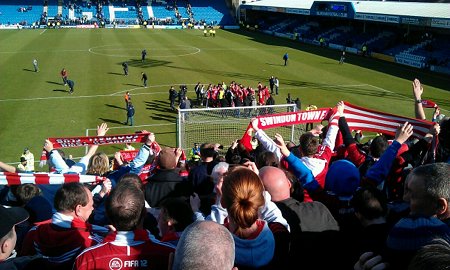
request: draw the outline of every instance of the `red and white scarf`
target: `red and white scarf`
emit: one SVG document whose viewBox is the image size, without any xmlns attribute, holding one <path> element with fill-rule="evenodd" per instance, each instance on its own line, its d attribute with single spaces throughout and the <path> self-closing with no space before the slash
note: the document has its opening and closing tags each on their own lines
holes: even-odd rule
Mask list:
<svg viewBox="0 0 450 270">
<path fill-rule="evenodd" d="M 143 143 L 146 141 L 148 133 L 136 133 L 132 134 L 117 135 L 101 136 L 78 137 L 54 138 L 47 138 L 52 144 L 55 149 L 61 148 L 84 147 L 82 146 L 99 145 L 119 144 L 132 143 Z M 47 158 L 47 151 L 43 150 L 40 158 L 41 162 L 41 166 L 45 165 Z M 157 142 L 154 142 L 150 147 L 155 153 L 159 153 L 161 148 Z"/>
<path fill-rule="evenodd" d="M 364 108 L 345 102 L 344 114 L 350 129 L 355 130 L 369 131 L 391 135 L 395 135 L 398 126 L 408 121 L 413 127 L 413 137 L 421 138 L 428 132 L 433 123 L 429 121 L 422 120 L 395 115 Z M 281 126 L 292 125 L 321 122 L 324 120 L 329 120 L 330 116 L 334 113 L 334 110 L 329 108 L 320 108 L 316 110 L 283 113 L 260 116 L 258 117 L 259 127 L 261 129 L 267 129 Z M 336 118 L 331 121 L 332 125 L 337 124 L 338 119 Z"/>
<path fill-rule="evenodd" d="M 61 184 L 73 182 L 86 183 L 91 183 L 102 182 L 107 178 L 96 176 L 90 175 L 68 174 L 58 174 L 36 173 L 16 173 L 0 172 L 0 185 L 9 185 L 7 186 L 26 184 L 26 183 L 39 184 Z"/>
</svg>

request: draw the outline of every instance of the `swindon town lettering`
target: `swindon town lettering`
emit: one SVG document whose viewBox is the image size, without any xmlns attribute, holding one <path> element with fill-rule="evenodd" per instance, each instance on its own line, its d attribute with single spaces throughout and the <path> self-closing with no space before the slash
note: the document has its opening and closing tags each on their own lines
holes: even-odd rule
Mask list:
<svg viewBox="0 0 450 270">
<path fill-rule="evenodd" d="M 280 116 L 261 117 L 259 118 L 260 124 L 262 127 L 281 124 L 294 123 L 301 123 L 307 121 L 319 121 L 324 119 L 328 112 L 328 110 L 316 110 L 312 111 L 309 111 L 301 112 L 293 114 L 279 115 Z"/>
</svg>

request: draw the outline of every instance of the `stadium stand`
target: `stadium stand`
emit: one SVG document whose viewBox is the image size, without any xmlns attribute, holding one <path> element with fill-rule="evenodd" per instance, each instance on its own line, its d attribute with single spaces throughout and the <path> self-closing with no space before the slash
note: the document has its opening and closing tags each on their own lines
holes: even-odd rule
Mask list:
<svg viewBox="0 0 450 270">
<path fill-rule="evenodd" d="M 196 21 L 202 21 L 208 24 L 217 25 L 234 25 L 235 23 L 227 6 L 225 1 L 211 1 L 193 0 L 188 1 L 192 7 L 192 12 L 194 13 L 194 17 Z"/>
<path fill-rule="evenodd" d="M 39 20 L 43 12 L 43 6 L 42 1 L 36 0 L 28 1 L 21 0 L 17 1 L 2 1 L 0 4 L 0 9 L 1 13 L 0 18 L 0 24 L 13 24 L 30 25 L 35 22 Z"/>
<path fill-rule="evenodd" d="M 180 92 L 169 96 L 174 102 L 179 97 L 177 136 L 190 137 L 176 148 L 161 147 L 155 134 L 147 131 L 108 136 L 108 124 L 98 125 L 96 137 L 49 138 L 39 146 L 41 161 L 48 161 L 48 173 L 35 173 L 33 154 L 26 148 L 20 158 L 21 164 L 16 167 L 0 162 L 0 269 L 103 269 L 230 269 L 234 266 L 244 269 L 312 269 L 383 269 L 388 265 L 393 269 L 411 269 L 410 261 L 430 269 L 430 263 L 420 263 L 431 245 L 436 269 L 448 268 L 450 240 L 450 120 L 436 109 L 432 121 L 427 121 L 424 110 L 427 100 L 421 82 L 416 78 L 412 83 L 412 98 L 404 96 L 415 112 L 414 118 L 370 110 L 341 101 L 331 108 L 320 108 L 310 105 L 304 110 L 289 97 L 287 105 L 266 106 L 273 100 L 269 88 L 261 84 L 254 88 L 237 82 L 212 84 L 205 89 L 198 83 L 196 87 L 197 104 L 205 109 L 191 108 L 186 85 L 180 85 Z M 320 3 L 312 7 L 315 17 L 256 10 L 248 11 L 246 20 L 241 22 L 247 29 L 296 39 L 290 43 L 305 42 L 357 54 L 366 46 L 373 57 L 382 54 L 391 61 L 420 68 L 427 68 L 431 65 L 450 66 L 449 37 L 446 31 L 408 25 L 407 29 L 398 26 L 337 19 L 332 16 L 343 17 L 346 6 Z M 134 1 L 97 5 L 84 2 L 50 2 L 45 7 L 42 2 L 17 1 L 0 5 L 2 23 L 18 22 L 26 26 L 43 17 L 50 19 L 57 17 L 69 23 L 91 24 L 94 20 L 118 21 L 122 24 L 136 24 L 148 18 L 178 24 L 185 17 L 214 26 L 232 24 L 232 17 L 223 2 L 191 0 L 193 18 L 186 7 L 172 8 L 164 2 L 141 5 Z M 84 156 L 76 163 L 59 151 L 66 142 L 71 147 L 89 146 Z M 126 143 L 127 150 L 120 151 L 112 157 L 97 151 L 101 145 Z M 381 133 L 363 144 L 352 131 L 360 130 Z M 370 2 L 359 11 L 368 13 L 376 4 Z M 299 145 L 294 144 L 293 132 L 299 132 Z M 130 137 L 139 150 L 128 149 Z M 308 130 L 309 120 L 321 124 Z M 278 79 L 271 77 L 268 85 L 272 88 Z M 170 256 L 174 253 L 175 266 L 170 268 Z M 125 102 L 129 106 L 131 97 L 127 91 Z M 414 15 L 414 7 L 404 11 Z M 380 9 L 388 14 L 389 5 Z M 114 104 L 105 106 L 122 109 Z M 232 143 L 223 146 L 222 140 Z M 114 76 L 123 74 L 109 72 Z"/>
<path fill-rule="evenodd" d="M 438 4 L 416 3 L 409 5 L 402 3 L 382 3 L 374 1 L 363 1 L 352 3 L 324 3 L 312 1 L 306 1 L 294 4 L 288 1 L 281 1 L 263 0 L 244 4 L 240 9 L 245 11 L 245 17 L 241 15 L 241 25 L 251 29 L 261 31 L 267 34 L 298 40 L 315 45 L 320 45 L 339 50 L 345 50 L 350 53 L 362 54 L 419 68 L 429 69 L 450 74 L 450 70 L 446 70 L 450 52 L 442 47 L 448 40 L 449 33 L 445 29 L 450 19 L 449 14 L 441 11 L 448 8 L 448 4 Z M 281 9 L 273 9 L 274 5 Z"/>
</svg>

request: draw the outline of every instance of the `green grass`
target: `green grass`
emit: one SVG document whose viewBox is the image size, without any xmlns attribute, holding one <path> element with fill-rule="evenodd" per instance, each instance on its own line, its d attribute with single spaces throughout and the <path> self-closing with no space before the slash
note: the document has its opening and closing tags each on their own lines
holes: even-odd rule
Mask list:
<svg viewBox="0 0 450 270">
<path fill-rule="evenodd" d="M 345 100 L 356 105 L 407 116 L 414 116 L 411 87 L 411 80 L 417 77 L 425 84 L 424 98 L 437 102 L 448 116 L 450 107 L 450 78 L 394 64 L 347 54 L 347 63 L 338 66 L 339 52 L 323 48 L 318 48 L 287 40 L 245 31 L 217 31 L 216 37 L 203 37 L 202 31 L 195 30 L 93 29 L 89 30 L 61 29 L 57 30 L 10 30 L 0 31 L 0 113 L 2 124 L 0 131 L 0 160 L 6 162 L 17 162 L 24 147 L 28 146 L 38 159 L 44 139 L 48 137 L 84 136 L 87 128 L 93 128 L 104 120 L 111 127 L 123 127 L 122 122 L 126 120 L 124 107 L 123 92 L 130 90 L 136 110 L 135 125 L 158 124 L 170 124 L 155 126 L 152 131 L 157 134 L 157 140 L 163 145 L 174 146 L 176 142 L 175 120 L 177 115 L 169 110 L 168 91 L 171 84 L 189 84 L 189 97 L 194 97 L 193 86 L 196 82 L 213 83 L 235 81 L 255 87 L 259 81 L 268 84 L 269 75 L 277 76 L 280 81 L 280 95 L 276 96 L 276 104 L 284 103 L 288 92 L 293 98 L 300 97 L 303 105 L 314 104 L 319 107 L 332 106 L 339 100 Z M 75 93 L 69 96 L 67 87 L 63 86 L 59 73 L 64 66 L 68 71 L 70 77 L 75 83 Z M 149 88 L 143 88 L 140 81 L 141 70 L 149 75 Z M 129 61 L 129 77 L 122 76 L 122 61 Z M 110 134 L 128 133 L 139 128 L 125 129 L 111 129 Z M 32 72 L 32 58 L 38 58 L 40 71 L 36 73 Z M 140 52 L 144 47 L 148 52 L 148 60 L 143 64 L 140 60 Z M 289 66 L 283 67 L 282 57 L 286 51 L 290 54 Z M 65 151 L 79 157 L 84 149 L 72 149 Z M 102 147 L 106 153 L 111 153 L 122 146 Z M 432 112 L 428 110 L 426 115 L 430 116 Z"/>
</svg>

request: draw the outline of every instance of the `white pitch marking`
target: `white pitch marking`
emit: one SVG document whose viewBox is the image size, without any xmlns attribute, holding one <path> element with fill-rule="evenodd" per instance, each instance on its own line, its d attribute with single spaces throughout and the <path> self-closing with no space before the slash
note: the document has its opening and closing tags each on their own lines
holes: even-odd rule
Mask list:
<svg viewBox="0 0 450 270">
<path fill-rule="evenodd" d="M 38 35 L 42 35 L 45 31 L 46 32 L 47 29 L 45 29 Z"/>
<path fill-rule="evenodd" d="M 58 53 L 63 52 L 61 53 L 70 52 L 88 52 L 88 49 L 68 49 L 66 50 L 58 50 L 40 51 L 0 51 L 0 54 L 10 54 L 15 53 L 13 54 L 20 53 L 56 53 L 54 52 Z"/>
<path fill-rule="evenodd" d="M 398 93 L 393 92 L 380 87 L 368 84 L 368 86 L 370 86 L 376 89 L 386 92 L 394 94 L 399 96 L 404 97 L 408 100 L 410 100 L 414 101 L 414 99 L 408 96 L 403 95 Z M 444 111 L 448 112 L 450 111 L 442 108 L 439 109 L 442 111 Z"/>
<path fill-rule="evenodd" d="M 129 50 L 135 50 L 137 51 L 139 49 L 122 49 L 124 48 L 110 49 L 104 47 L 106 47 L 117 46 L 115 45 L 100 45 L 102 46 L 97 46 L 89 48 L 88 51 L 90 53 L 103 56 L 112 57 L 130 57 L 130 55 L 111 54 L 103 53 L 96 51 L 97 50 L 101 51 L 101 50 L 105 51 L 112 50 L 124 50 L 122 51 Z M 186 54 L 166 55 L 151 55 L 152 58 L 166 58 L 177 57 L 188 56 L 197 54 L 201 52 L 201 49 L 197 47 L 192 46 L 178 45 L 174 45 L 178 47 L 183 47 L 191 49 L 193 49 L 196 51 L 185 53 Z M 168 49 L 154 49 L 157 50 L 171 50 L 170 48 Z M 180 49 L 174 49 L 177 50 L 182 50 Z"/>
<path fill-rule="evenodd" d="M 126 90 L 119 91 L 111 94 L 92 95 L 78 96 L 68 96 L 46 97 L 27 98 L 19 99 L 0 99 L 0 102 L 17 101 L 36 101 L 41 100 L 64 99 L 68 98 L 73 99 L 85 98 L 100 97 L 106 97 L 115 96 L 125 92 L 139 89 L 143 89 L 163 87 L 168 87 L 174 85 L 187 85 L 191 86 L 197 84 L 168 84 L 164 85 L 157 85 L 149 86 L 148 88 L 140 87 L 133 88 Z M 331 85 L 315 86 L 311 87 L 305 86 L 300 87 L 284 88 L 282 89 L 295 89 L 314 88 L 318 88 L 341 87 L 356 87 L 367 86 L 367 84 L 359 84 L 357 85 Z M 161 92 L 150 92 L 134 94 L 135 95 L 144 95 L 161 94 L 168 93 L 168 91 Z"/>
</svg>

